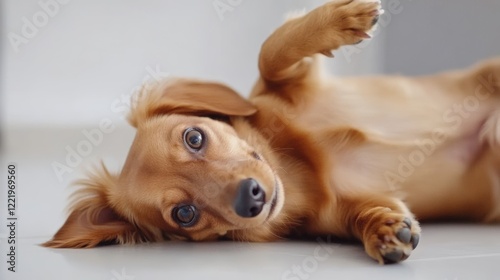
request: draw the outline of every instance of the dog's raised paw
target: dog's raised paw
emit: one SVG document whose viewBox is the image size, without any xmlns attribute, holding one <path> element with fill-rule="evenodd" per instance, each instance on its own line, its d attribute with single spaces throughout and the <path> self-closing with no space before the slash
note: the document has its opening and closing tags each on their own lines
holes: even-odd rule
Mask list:
<svg viewBox="0 0 500 280">
<path fill-rule="evenodd" d="M 387 264 L 396 263 L 407 259 L 418 244 L 420 239 L 420 228 L 417 221 L 399 214 L 391 214 L 387 213 L 381 221 L 375 223 L 371 229 L 371 232 L 365 241 L 365 249 L 369 255 L 381 264 Z"/>
<path fill-rule="evenodd" d="M 332 1 L 325 5 L 325 12 L 329 14 L 328 16 L 331 20 L 330 25 L 340 31 L 344 40 L 343 45 L 355 44 L 372 37 L 371 33 L 374 29 L 379 19 L 380 15 L 384 12 L 381 6 L 381 2 L 378 0 L 348 0 L 346 1 Z"/>
<path fill-rule="evenodd" d="M 308 19 L 305 24 L 299 27 L 309 31 L 304 39 L 308 42 L 307 46 L 312 46 L 310 54 L 320 53 L 333 58 L 332 51 L 337 49 L 342 46 L 356 44 L 364 40 L 372 37 L 372 33 L 383 11 L 380 0 L 338 0 L 331 1 L 305 15 Z"/>
</svg>

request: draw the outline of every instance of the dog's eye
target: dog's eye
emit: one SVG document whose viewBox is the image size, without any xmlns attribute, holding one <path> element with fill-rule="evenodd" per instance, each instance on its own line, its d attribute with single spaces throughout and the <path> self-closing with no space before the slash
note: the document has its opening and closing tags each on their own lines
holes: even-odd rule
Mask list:
<svg viewBox="0 0 500 280">
<path fill-rule="evenodd" d="M 197 212 L 196 208 L 192 205 L 183 205 L 177 207 L 173 209 L 172 214 L 174 220 L 180 225 L 184 227 L 188 227 L 194 225 L 197 219 Z"/>
<path fill-rule="evenodd" d="M 184 133 L 184 141 L 187 146 L 191 149 L 197 151 L 201 149 L 203 145 L 204 140 L 204 136 L 201 130 L 196 128 L 188 128 Z"/>
</svg>

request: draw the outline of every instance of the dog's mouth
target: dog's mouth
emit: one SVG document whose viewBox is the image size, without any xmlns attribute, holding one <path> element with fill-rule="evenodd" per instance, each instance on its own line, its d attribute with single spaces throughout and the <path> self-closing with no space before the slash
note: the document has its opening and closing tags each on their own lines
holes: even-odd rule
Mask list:
<svg viewBox="0 0 500 280">
<path fill-rule="evenodd" d="M 279 179 L 275 177 L 275 184 L 272 197 L 270 203 L 270 209 L 266 219 L 266 221 L 270 220 L 274 216 L 276 209 L 277 205 L 280 198 L 280 184 Z"/>
<path fill-rule="evenodd" d="M 269 213 L 267 219 L 269 219 L 273 214 L 276 207 L 279 193 L 278 192 L 278 186 L 277 186 L 274 188 L 273 197 L 271 201 Z"/>
</svg>

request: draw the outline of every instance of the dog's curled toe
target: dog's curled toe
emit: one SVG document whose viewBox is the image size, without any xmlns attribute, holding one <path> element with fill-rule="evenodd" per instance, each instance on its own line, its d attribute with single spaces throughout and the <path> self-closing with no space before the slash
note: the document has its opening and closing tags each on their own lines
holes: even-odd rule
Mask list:
<svg viewBox="0 0 500 280">
<path fill-rule="evenodd" d="M 365 39 L 371 38 L 371 34 L 378 21 L 380 15 L 384 12 L 381 6 L 381 2 L 377 0 L 349 0 L 347 1 L 332 1 L 326 4 L 323 9 L 319 9 L 315 11 L 319 20 L 326 19 L 323 23 L 324 27 L 320 29 L 325 32 L 325 38 L 333 38 L 330 43 L 330 46 L 325 46 L 321 53 L 327 54 L 331 50 L 335 49 L 341 45 L 347 45 L 356 44 Z"/>
</svg>

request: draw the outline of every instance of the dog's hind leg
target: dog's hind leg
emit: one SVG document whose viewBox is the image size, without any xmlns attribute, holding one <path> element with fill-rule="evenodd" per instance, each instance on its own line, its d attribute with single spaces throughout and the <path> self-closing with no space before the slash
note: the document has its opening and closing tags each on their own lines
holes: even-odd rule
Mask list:
<svg viewBox="0 0 500 280">
<path fill-rule="evenodd" d="M 329 2 L 303 16 L 289 20 L 274 32 L 264 43 L 261 50 L 259 60 L 259 68 L 262 78 L 266 83 L 277 84 L 299 82 L 306 78 L 313 67 L 312 63 L 305 58 L 318 54 L 323 54 L 327 56 L 332 56 L 331 51 L 345 45 L 355 44 L 370 37 L 369 33 L 377 21 L 378 17 L 381 13 L 380 1 L 374 0 L 338 0 Z"/>
</svg>

